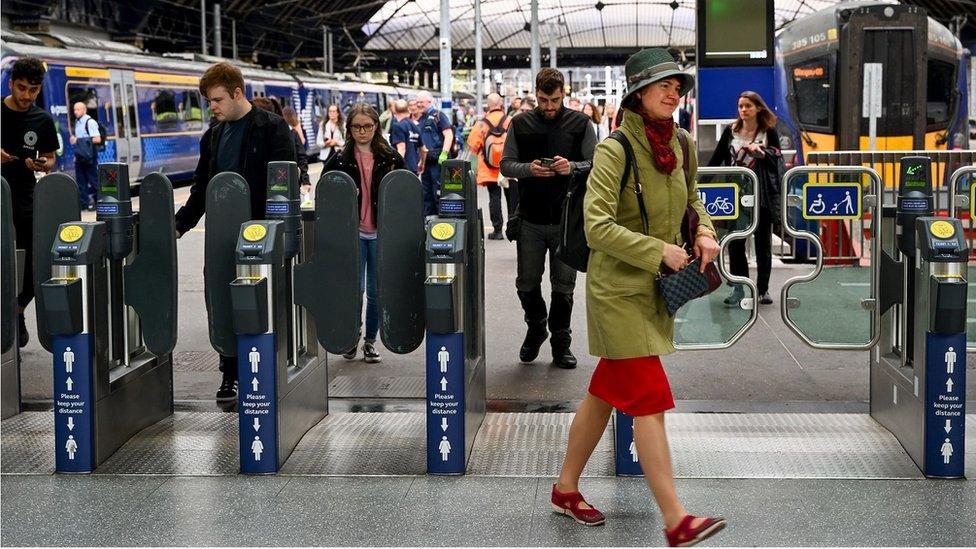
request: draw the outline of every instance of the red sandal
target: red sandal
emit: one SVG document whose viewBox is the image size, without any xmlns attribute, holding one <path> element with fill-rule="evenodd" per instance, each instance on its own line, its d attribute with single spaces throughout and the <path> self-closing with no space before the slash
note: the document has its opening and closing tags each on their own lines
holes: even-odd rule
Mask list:
<svg viewBox="0 0 976 549">
<path fill-rule="evenodd" d="M 691 528 L 691 524 L 697 517 L 690 515 L 686 515 L 672 531 L 663 530 L 670 547 L 685 547 L 692 546 L 710 537 L 721 530 L 726 526 L 726 520 L 721 517 L 712 517 L 706 518 L 697 528 Z"/>
<path fill-rule="evenodd" d="M 554 512 L 572 517 L 577 523 L 588 526 L 595 526 L 605 524 L 605 516 L 599 511 L 591 506 L 589 509 L 581 508 L 579 504 L 587 503 L 579 491 L 566 493 L 559 492 L 554 484 L 552 489 L 551 504 Z"/>
</svg>

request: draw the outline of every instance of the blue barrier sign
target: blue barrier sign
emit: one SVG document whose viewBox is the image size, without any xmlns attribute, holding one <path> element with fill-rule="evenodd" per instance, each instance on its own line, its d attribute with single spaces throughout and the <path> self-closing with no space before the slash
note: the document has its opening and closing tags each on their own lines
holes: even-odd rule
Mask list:
<svg viewBox="0 0 976 549">
<path fill-rule="evenodd" d="M 734 183 L 711 183 L 697 185 L 697 191 L 707 213 L 712 220 L 733 220 L 738 218 L 740 214 L 739 202 L 739 186 Z"/>
<path fill-rule="evenodd" d="M 91 348 L 92 340 L 90 334 L 84 333 L 67 336 L 61 335 L 53 337 L 54 374 L 55 456 L 55 468 L 57 472 L 91 472 L 94 468 L 95 462 L 94 453 L 93 382 Z"/>
<path fill-rule="evenodd" d="M 465 361 L 463 333 L 443 334 L 428 333 L 426 339 L 427 417 L 427 473 L 432 474 L 463 474 L 465 470 L 465 394 L 464 381 Z"/>
<path fill-rule="evenodd" d="M 616 409 L 615 414 L 615 428 L 614 432 L 615 442 L 615 454 L 616 476 L 643 476 L 643 471 L 639 462 L 639 458 L 633 434 L 633 418 Z"/>
<path fill-rule="evenodd" d="M 857 183 L 844 184 L 832 183 L 808 183 L 803 186 L 803 218 L 809 220 L 835 220 L 860 219 L 862 210 L 862 203 L 861 186 Z"/>
<path fill-rule="evenodd" d="M 960 477 L 964 476 L 966 379 L 966 333 L 944 335 L 926 332 L 925 419 L 925 465 L 923 473 L 927 476 L 944 477 Z"/>
<path fill-rule="evenodd" d="M 242 473 L 253 474 L 275 473 L 278 468 L 276 390 L 276 346 L 274 333 L 238 336 L 238 355 L 239 399 L 238 405 L 240 449 L 240 469 Z"/>
</svg>

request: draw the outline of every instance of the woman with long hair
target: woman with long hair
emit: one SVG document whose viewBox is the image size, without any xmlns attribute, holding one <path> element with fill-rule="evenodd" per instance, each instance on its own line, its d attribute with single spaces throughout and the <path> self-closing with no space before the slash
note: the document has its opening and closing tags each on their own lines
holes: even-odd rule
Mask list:
<svg viewBox="0 0 976 549">
<path fill-rule="evenodd" d="M 379 187 L 383 177 L 391 171 L 404 168 L 403 158 L 391 147 L 382 134 L 379 116 L 375 108 L 366 103 L 355 103 L 350 107 L 346 124 L 346 143 L 341 152 L 332 155 L 323 168 L 323 173 L 334 170 L 343 171 L 352 178 L 358 188 L 360 248 L 360 274 L 361 290 L 366 292 L 366 321 L 363 354 L 366 363 L 379 363 L 381 358 L 375 347 L 379 324 L 376 265 L 377 255 L 377 222 Z M 357 356 L 358 344 L 342 355 L 350 361 Z"/>
<path fill-rule="evenodd" d="M 583 104 L 582 111 L 591 121 L 598 142 L 607 137 L 608 133 L 603 123 L 602 117 L 598 107 L 596 104 L 591 102 Z"/>
<path fill-rule="evenodd" d="M 334 154 L 343 148 L 345 143 L 344 132 L 345 132 L 343 116 L 341 110 L 338 105 L 333 104 L 328 107 L 326 117 L 319 123 L 319 130 L 316 137 L 316 143 L 320 150 L 319 157 L 321 161 L 325 162 Z"/>
<path fill-rule="evenodd" d="M 285 120 L 292 129 L 292 135 L 296 152 L 296 162 L 299 168 L 300 178 L 303 193 L 309 192 L 310 188 L 310 181 L 308 173 L 308 157 L 300 134 L 296 133 L 291 121 Z M 281 116 L 289 110 L 295 115 L 294 109 L 288 108 L 283 109 L 279 101 L 273 97 L 256 97 L 251 100 L 253 105 L 264 110 L 275 114 Z M 295 117 L 297 120 L 297 113 Z"/>
<path fill-rule="evenodd" d="M 755 172 L 760 184 L 759 219 L 755 234 L 758 302 L 762 304 L 771 304 L 773 300 L 768 292 L 772 261 L 771 238 L 773 223 L 779 221 L 780 185 L 780 174 L 782 159 L 778 134 L 775 128 L 777 119 L 759 93 L 744 90 L 739 96 L 737 105 L 738 115 L 736 121 L 725 128 L 709 162 L 709 166 L 740 166 L 748 168 Z M 745 250 L 745 240 L 737 239 L 730 242 L 728 246 L 731 274 L 744 277 L 749 277 L 749 268 Z M 733 284 L 732 293 L 723 301 L 727 306 L 737 307 L 745 296 L 742 284 Z M 745 214 L 738 222 L 748 224 L 752 221 Z"/>
<path fill-rule="evenodd" d="M 726 525 L 721 517 L 697 517 L 688 513 L 676 494 L 665 423 L 665 412 L 675 406 L 672 393 L 659 357 L 674 351 L 672 342 L 674 321 L 654 280 L 664 266 L 678 272 L 693 260 L 683 246 L 677 230 L 689 205 L 699 214 L 700 223 L 691 252 L 700 258 L 701 270 L 718 256 L 719 248 L 712 225 L 696 191 L 697 160 L 694 143 L 686 132 L 682 137 L 688 141 L 687 178 L 684 169 L 684 151 L 672 116 L 681 97 L 694 87 L 694 77 L 681 71 L 667 50 L 653 47 L 632 55 L 626 64 L 628 91 L 622 103 L 623 121 L 618 129 L 635 152 L 626 181 L 622 182 L 627 162 L 623 144 L 612 138 L 597 144 L 584 201 L 584 227 L 590 251 L 586 281 L 587 318 L 590 354 L 601 357 L 572 423 L 565 460 L 551 496 L 552 509 L 590 527 L 605 523 L 605 515 L 586 502 L 579 490 L 579 480 L 587 461 L 603 435 L 614 407 L 633 418 L 634 446 L 647 483 L 662 514 L 665 536 L 670 546 L 690 546 L 711 536 Z M 641 182 L 642 194 L 637 194 L 637 180 Z"/>
</svg>

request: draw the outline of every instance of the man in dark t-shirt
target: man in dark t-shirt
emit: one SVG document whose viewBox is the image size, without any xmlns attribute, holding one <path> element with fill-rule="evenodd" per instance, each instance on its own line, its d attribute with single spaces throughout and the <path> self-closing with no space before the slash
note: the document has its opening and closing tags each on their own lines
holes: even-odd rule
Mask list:
<svg viewBox="0 0 976 549">
<path fill-rule="evenodd" d="M 35 172 L 49 173 L 55 164 L 55 153 L 59 147 L 57 132 L 53 119 L 46 111 L 33 104 L 41 90 L 46 70 L 42 61 L 36 58 L 26 57 L 15 62 L 11 71 L 10 84 L 11 94 L 3 99 L 2 110 L 3 123 L 0 127 L 0 173 L 10 186 L 15 234 L 17 249 L 25 249 L 26 259 L 24 267 L 22 289 L 17 298 L 17 309 L 19 325 L 19 347 L 25 347 L 29 340 L 23 311 L 34 297 L 32 264 L 33 260 L 33 198 L 36 181 Z"/>
<path fill-rule="evenodd" d="M 394 104 L 394 111 L 395 120 L 391 127 L 391 136 L 390 143 L 404 159 L 406 168 L 415 174 L 421 175 L 422 147 L 419 125 L 409 116 L 409 106 L 407 100 L 397 100 Z"/>
</svg>

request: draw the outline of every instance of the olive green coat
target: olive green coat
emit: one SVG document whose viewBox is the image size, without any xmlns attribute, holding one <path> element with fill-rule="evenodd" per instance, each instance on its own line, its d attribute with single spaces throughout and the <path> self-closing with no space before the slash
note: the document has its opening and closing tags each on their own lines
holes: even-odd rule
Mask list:
<svg viewBox="0 0 976 549">
<path fill-rule="evenodd" d="M 672 340 L 674 319 L 669 316 L 655 280 L 661 266 L 664 243 L 681 244 L 680 225 L 688 203 L 698 211 L 702 225 L 712 226 L 696 191 L 697 157 L 693 140 L 689 137 L 689 170 L 691 182 L 685 181 L 681 146 L 676 131 L 670 145 L 677 155 L 677 168 L 669 175 L 661 174 L 654 166 L 651 149 L 645 134 L 641 117 L 625 110 L 623 122 L 619 128 L 631 143 L 636 161 L 622 194 L 619 189 L 626 161 L 623 147 L 613 139 L 605 139 L 596 148 L 584 202 L 585 234 L 591 250 L 586 278 L 587 316 L 590 355 L 613 359 L 663 355 L 674 351 Z M 634 184 L 634 168 L 639 170 L 649 225 L 649 235 L 644 234 Z"/>
</svg>

